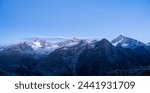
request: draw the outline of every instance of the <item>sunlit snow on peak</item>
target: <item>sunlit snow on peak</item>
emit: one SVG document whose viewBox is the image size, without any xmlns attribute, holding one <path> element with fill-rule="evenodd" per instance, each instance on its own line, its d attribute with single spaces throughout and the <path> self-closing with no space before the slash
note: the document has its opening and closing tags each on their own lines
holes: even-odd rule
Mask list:
<svg viewBox="0 0 150 93">
<path fill-rule="evenodd" d="M 37 41 L 36 41 L 32 43 L 36 46 L 35 47 L 39 48 L 37 47 L 42 47 L 41 43 Z"/>
<path fill-rule="evenodd" d="M 111 43 L 115 46 L 116 46 L 123 41 L 123 38 L 120 39 L 120 40 L 114 43 Z"/>
</svg>

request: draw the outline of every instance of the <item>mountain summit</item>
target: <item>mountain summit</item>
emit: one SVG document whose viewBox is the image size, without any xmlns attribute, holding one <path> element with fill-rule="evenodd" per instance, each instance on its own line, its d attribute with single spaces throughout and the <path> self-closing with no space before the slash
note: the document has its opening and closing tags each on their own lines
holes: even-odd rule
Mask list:
<svg viewBox="0 0 150 93">
<path fill-rule="evenodd" d="M 123 35 L 119 35 L 118 37 L 111 41 L 112 44 L 117 47 L 131 48 L 134 48 L 140 46 L 145 46 L 145 44 L 135 39 L 130 38 Z"/>
</svg>

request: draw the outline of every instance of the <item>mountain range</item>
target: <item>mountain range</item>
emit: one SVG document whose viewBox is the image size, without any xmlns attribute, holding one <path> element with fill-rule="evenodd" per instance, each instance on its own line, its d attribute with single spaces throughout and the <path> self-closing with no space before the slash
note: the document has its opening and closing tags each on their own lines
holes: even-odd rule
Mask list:
<svg viewBox="0 0 150 93">
<path fill-rule="evenodd" d="M 150 75 L 150 43 L 146 44 L 142 42 L 135 39 L 131 38 L 121 35 L 119 35 L 119 36 L 111 41 L 111 42 L 104 38 L 100 40 L 98 39 L 91 40 L 87 39 L 82 39 L 74 38 L 69 40 L 58 42 L 49 42 L 45 40 L 39 40 L 37 39 L 31 42 L 27 41 L 16 44 L 5 46 L 0 47 L 0 75 L 7 76 L 43 76 L 41 75 L 48 76 L 65 76 L 63 75 L 72 76 L 92 76 L 117 75 L 121 76 L 123 75 L 127 76 L 144 75 Z"/>
</svg>

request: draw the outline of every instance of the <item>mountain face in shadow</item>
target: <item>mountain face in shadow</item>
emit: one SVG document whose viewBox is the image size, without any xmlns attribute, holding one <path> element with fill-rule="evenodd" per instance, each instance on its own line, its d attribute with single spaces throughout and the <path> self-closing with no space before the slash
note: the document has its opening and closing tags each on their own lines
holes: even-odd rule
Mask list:
<svg viewBox="0 0 150 93">
<path fill-rule="evenodd" d="M 150 48 L 149 44 L 144 44 L 144 43 L 134 39 L 120 35 L 120 36 L 116 38 L 110 42 L 106 39 L 98 40 L 77 39 L 73 39 L 61 42 L 51 43 L 46 41 L 36 40 L 33 42 L 25 42 L 8 46 L 2 47 L 0 47 L 0 75 L 9 75 L 7 76 L 15 75 L 20 76 L 18 75 L 25 76 L 38 76 L 42 75 L 47 76 L 90 76 L 119 75 L 150 75 Z"/>
</svg>

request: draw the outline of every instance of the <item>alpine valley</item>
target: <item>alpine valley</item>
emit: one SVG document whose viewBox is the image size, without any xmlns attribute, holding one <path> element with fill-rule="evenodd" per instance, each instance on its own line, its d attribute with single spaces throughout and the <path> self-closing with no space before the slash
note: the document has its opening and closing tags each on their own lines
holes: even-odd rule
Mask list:
<svg viewBox="0 0 150 93">
<path fill-rule="evenodd" d="M 119 36 L 113 40 L 111 42 L 104 38 L 99 40 L 100 39 L 95 39 L 91 40 L 87 39 L 82 39 L 74 38 L 72 39 L 59 42 L 49 42 L 45 40 L 40 40 L 38 39 L 31 42 L 32 41 L 27 41 L 7 46 L 1 46 L 0 49 L 0 75 L 5 76 L 125 76 L 141 76 L 150 75 L 150 43 L 146 44 L 135 39 L 130 38 L 122 35 Z"/>
</svg>

